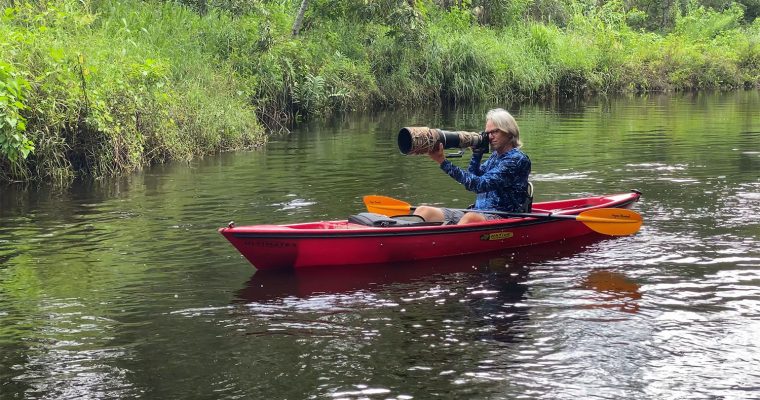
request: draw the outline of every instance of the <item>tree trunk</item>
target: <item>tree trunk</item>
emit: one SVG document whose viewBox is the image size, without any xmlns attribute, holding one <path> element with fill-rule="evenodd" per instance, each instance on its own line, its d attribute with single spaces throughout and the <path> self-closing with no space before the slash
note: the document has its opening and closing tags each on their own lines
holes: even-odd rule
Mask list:
<svg viewBox="0 0 760 400">
<path fill-rule="evenodd" d="M 295 21 L 293 26 L 292 31 L 293 36 L 298 36 L 300 31 L 303 20 L 304 15 L 307 8 L 308 2 L 308 0 L 302 0 L 301 6 L 300 7 Z"/>
</svg>

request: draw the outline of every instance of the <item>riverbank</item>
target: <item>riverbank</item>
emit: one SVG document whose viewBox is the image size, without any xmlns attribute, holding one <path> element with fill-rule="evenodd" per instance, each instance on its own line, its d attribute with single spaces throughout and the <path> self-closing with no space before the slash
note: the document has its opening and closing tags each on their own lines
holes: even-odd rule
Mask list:
<svg viewBox="0 0 760 400">
<path fill-rule="evenodd" d="M 719 11 L 696 7 L 675 14 L 672 25 L 657 32 L 644 29 L 647 16 L 613 1 L 602 7 L 581 8 L 574 2 L 546 22 L 546 15 L 534 16 L 529 8 L 502 14 L 513 18 L 484 17 L 484 8 L 439 7 L 435 2 L 397 3 L 311 2 L 297 36 L 292 31 L 301 2 L 259 3 L 222 2 L 216 7 L 190 7 L 174 3 L 99 0 L 88 2 L 61 0 L 43 4 L 24 2 L 5 3 L 0 32 L 0 98 L 6 99 L 0 111 L 0 180 L 67 180 L 77 174 L 110 175 L 133 171 L 149 164 L 171 160 L 186 160 L 221 151 L 264 145 L 267 131 L 306 117 L 374 107 L 410 106 L 429 103 L 486 101 L 496 103 L 611 93 L 713 89 L 726 90 L 760 86 L 760 22 L 747 20 L 743 9 L 736 5 Z"/>
</svg>

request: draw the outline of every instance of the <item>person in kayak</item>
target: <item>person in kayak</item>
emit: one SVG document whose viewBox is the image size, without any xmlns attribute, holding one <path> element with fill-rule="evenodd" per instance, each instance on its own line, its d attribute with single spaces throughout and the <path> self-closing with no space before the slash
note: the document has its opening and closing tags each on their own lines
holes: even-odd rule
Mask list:
<svg viewBox="0 0 760 400">
<path fill-rule="evenodd" d="M 531 162 L 528 156 L 519 149 L 522 145 L 519 136 L 519 128 L 513 116 L 505 109 L 497 108 L 489 111 L 486 116 L 485 133 L 487 133 L 492 154 L 481 166 L 484 150 L 475 148 L 467 170 L 454 165 L 445 158 L 443 143 L 439 145 L 428 153 L 431 159 L 438 163 L 441 169 L 467 189 L 477 194 L 473 210 L 489 210 L 509 212 L 526 212 L 525 208 L 528 196 L 528 180 L 531 169 Z M 464 212 L 451 209 L 428 206 L 418 206 L 414 213 L 431 222 L 443 222 L 447 224 L 463 224 L 503 218 L 501 215 L 475 212 Z"/>
</svg>

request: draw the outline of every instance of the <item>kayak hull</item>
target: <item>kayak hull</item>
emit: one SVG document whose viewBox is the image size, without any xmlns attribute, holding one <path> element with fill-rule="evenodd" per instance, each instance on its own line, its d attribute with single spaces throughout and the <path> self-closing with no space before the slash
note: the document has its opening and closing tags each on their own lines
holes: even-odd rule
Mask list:
<svg viewBox="0 0 760 400">
<path fill-rule="evenodd" d="M 351 223 L 345 220 L 279 225 L 261 225 L 219 228 L 219 232 L 258 270 L 391 263 L 429 259 L 486 252 L 558 241 L 594 233 L 586 224 L 570 219 L 530 218 L 507 218 L 479 223 L 459 225 L 381 227 L 370 227 Z M 538 203 L 533 206 L 533 213 L 550 212 L 554 214 L 573 215 L 595 208 L 628 208 L 641 197 L 637 191 L 631 193 Z"/>
</svg>

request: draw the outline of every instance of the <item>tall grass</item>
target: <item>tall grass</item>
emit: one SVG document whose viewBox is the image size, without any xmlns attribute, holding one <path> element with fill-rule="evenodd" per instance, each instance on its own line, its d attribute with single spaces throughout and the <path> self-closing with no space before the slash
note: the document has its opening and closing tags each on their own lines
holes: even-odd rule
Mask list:
<svg viewBox="0 0 760 400">
<path fill-rule="evenodd" d="M 466 6 L 441 7 L 431 0 L 416 1 L 413 8 L 405 1 L 379 0 L 363 3 L 346 0 L 313 2 L 300 35 L 293 38 L 291 28 L 300 1 L 187 1 L 190 7 L 176 3 L 132 0 L 57 0 L 47 3 L 16 0 L 0 0 L 3 10 L 0 28 L 0 100 L 0 148 L 0 174 L 7 179 L 33 179 L 40 176 L 63 181 L 80 172 L 96 175 L 116 174 L 171 159 L 186 160 L 210 153 L 260 144 L 266 140 L 262 126 L 281 130 L 291 120 L 368 107 L 410 105 L 444 102 L 502 101 L 629 92 L 760 87 L 760 21 L 747 25 L 742 7 L 733 6 L 717 11 L 692 4 L 674 15 L 673 29 L 667 33 L 640 30 L 646 15 L 615 0 L 598 7 L 579 1 L 544 1 L 477 2 L 489 6 L 490 14 Z"/>
<path fill-rule="evenodd" d="M 31 86 L 25 101 L 26 133 L 37 149 L 27 157 L 0 161 L 0 171 L 9 179 L 27 179 L 40 177 L 62 181 L 68 180 L 80 171 L 95 175 L 108 175 L 131 171 L 151 163 L 172 159 L 187 160 L 200 155 L 261 143 L 265 138 L 253 108 L 240 88 L 245 86 L 231 65 L 217 62 L 212 51 L 207 50 L 203 32 L 225 22 L 220 15 L 202 17 L 183 7 L 167 4 L 145 4 L 133 2 L 101 2 L 96 5 L 76 2 L 60 1 L 48 4 L 25 2 L 7 8 L 1 29 L 3 39 L 3 58 L 21 72 Z"/>
</svg>

